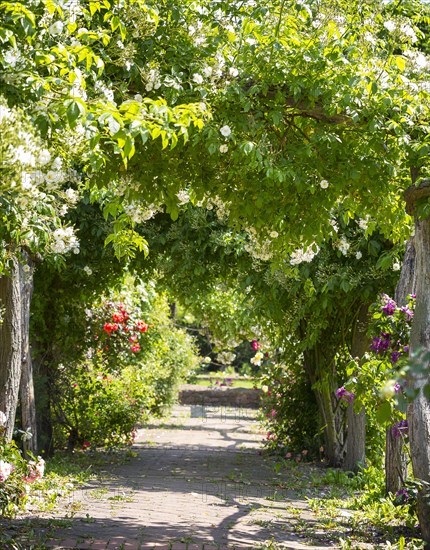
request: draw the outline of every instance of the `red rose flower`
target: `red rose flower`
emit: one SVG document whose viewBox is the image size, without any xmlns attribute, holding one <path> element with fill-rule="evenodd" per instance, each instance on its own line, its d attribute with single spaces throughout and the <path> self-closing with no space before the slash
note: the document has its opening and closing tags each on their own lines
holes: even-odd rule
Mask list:
<svg viewBox="0 0 430 550">
<path fill-rule="evenodd" d="M 112 320 L 117 323 L 122 323 L 124 320 L 124 316 L 122 312 L 117 312 L 112 315 Z"/>
<path fill-rule="evenodd" d="M 115 324 L 109 323 L 105 323 L 104 327 L 103 327 L 106 332 L 110 335 L 111 332 L 114 331 L 118 330 L 118 326 L 115 322 Z"/>
<path fill-rule="evenodd" d="M 142 321 L 141 320 L 137 320 L 135 326 L 136 330 L 137 330 L 140 332 L 147 332 L 148 328 L 148 325 Z"/>
</svg>

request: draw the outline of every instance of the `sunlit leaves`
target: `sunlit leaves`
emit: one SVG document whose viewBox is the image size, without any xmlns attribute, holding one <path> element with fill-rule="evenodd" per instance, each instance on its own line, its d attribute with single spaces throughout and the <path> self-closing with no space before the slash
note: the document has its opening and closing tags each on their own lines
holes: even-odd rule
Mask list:
<svg viewBox="0 0 430 550">
<path fill-rule="evenodd" d="M 145 255 L 148 254 L 148 248 L 146 240 L 134 230 L 122 227 L 123 226 L 117 224 L 117 226 L 112 234 L 107 237 L 105 241 L 105 245 L 112 244 L 115 255 L 118 259 L 130 258 L 134 258 L 138 252 L 143 252 Z"/>
</svg>

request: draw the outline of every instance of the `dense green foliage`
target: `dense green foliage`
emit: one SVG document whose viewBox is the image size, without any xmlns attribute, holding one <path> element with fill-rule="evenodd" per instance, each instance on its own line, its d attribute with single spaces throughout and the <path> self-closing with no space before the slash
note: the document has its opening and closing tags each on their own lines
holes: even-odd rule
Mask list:
<svg viewBox="0 0 430 550">
<path fill-rule="evenodd" d="M 142 318 L 149 326 L 147 337 L 126 344 L 125 325 L 106 332 L 100 355 L 89 344 L 84 306 L 97 309 L 122 282 L 123 269 L 103 243 L 110 244 L 117 259 L 127 256 L 138 266 L 150 240 L 153 255 L 162 250 L 164 256 L 146 264 L 147 273 L 160 275 L 167 289 L 210 326 L 221 352 L 245 338 L 269 338 L 294 366 L 301 360 L 319 403 L 325 402 L 333 417 L 338 409 L 333 396 L 350 363 L 358 311 L 382 291 L 392 292 L 405 240 L 411 233 L 411 218 L 404 213 L 403 193 L 410 183 L 428 175 L 429 163 L 429 35 L 430 9 L 428 2 L 289 0 L 231 2 L 165 0 L 155 4 L 141 0 L 81 1 L 31 0 L 0 3 L 0 65 L 2 150 L 0 214 L 2 250 L 0 272 L 5 277 L 8 259 L 29 251 L 33 260 L 52 259 L 65 270 L 58 272 L 46 264 L 38 268 L 32 324 L 39 379 L 45 385 L 45 409 L 57 383 L 65 400 L 71 391 L 58 368 L 61 363 L 69 374 L 74 370 L 84 396 L 99 394 L 98 418 L 92 418 L 82 399 L 68 399 L 67 429 L 99 442 L 131 427 L 139 410 L 171 401 L 178 365 L 193 363 L 190 342 L 168 324 L 167 303 L 153 305 L 158 316 L 151 327 L 148 310 Z M 137 388 L 125 388 L 129 369 L 137 379 L 140 361 L 149 367 L 140 384 L 150 388 L 143 398 Z M 125 397 L 121 407 L 112 407 L 112 416 L 102 417 L 103 403 L 112 404 L 115 391 Z M 125 338 L 116 362 L 108 352 L 116 349 L 121 332 Z M 286 424 L 278 423 L 281 437 L 289 423 L 288 406 L 282 398 Z M 303 399 L 302 376 L 295 373 L 298 400 Z M 429 214 L 429 202 L 419 205 L 421 215 Z M 165 216 L 175 220 L 183 213 L 185 218 L 173 227 Z M 113 376 L 112 389 L 103 382 L 105 376 Z"/>
<path fill-rule="evenodd" d="M 264 395 L 262 406 L 265 417 L 265 426 L 267 430 L 267 438 L 266 445 L 268 449 L 284 457 L 305 451 L 305 456 L 309 459 L 319 459 L 323 454 L 320 449 L 323 443 L 323 439 L 320 429 L 321 423 L 319 417 L 318 409 L 311 386 L 302 369 L 302 365 L 298 363 L 294 369 L 290 366 L 269 363 L 263 370 L 261 381 L 267 391 Z"/>
<path fill-rule="evenodd" d="M 153 283 L 137 284 L 130 277 L 119 291 L 111 293 L 108 302 L 106 296 L 94 303 L 81 304 L 81 321 L 75 332 L 74 348 L 58 350 L 50 365 L 48 393 L 56 425 L 56 444 L 61 447 L 67 439 L 69 446 L 80 445 L 86 442 L 92 445 L 112 445 L 128 441 L 134 427 L 151 413 L 160 415 L 175 402 L 179 383 L 197 366 L 198 358 L 192 338 L 185 331 L 174 326 L 166 296 L 156 293 Z M 115 319 L 127 312 L 140 328 L 137 333 L 128 330 L 119 335 L 120 329 L 111 330 L 112 324 L 121 325 L 112 321 L 112 312 Z M 83 333 L 85 337 L 77 347 L 76 336 Z M 56 329 L 60 338 L 63 330 L 61 323 Z"/>
</svg>

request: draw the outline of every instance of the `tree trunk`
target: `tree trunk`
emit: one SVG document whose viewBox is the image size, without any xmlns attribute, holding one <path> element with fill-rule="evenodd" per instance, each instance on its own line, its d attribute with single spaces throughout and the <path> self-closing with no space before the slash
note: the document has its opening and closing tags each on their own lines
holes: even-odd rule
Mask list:
<svg viewBox="0 0 430 550">
<path fill-rule="evenodd" d="M 176 302 L 173 302 L 169 304 L 170 316 L 170 318 L 174 321 L 176 320 L 177 306 Z"/>
<path fill-rule="evenodd" d="M 386 431 L 385 465 L 385 489 L 387 494 L 390 493 L 394 494 L 402 488 L 407 477 L 407 455 L 404 448 L 403 438 L 396 436 L 393 432 L 393 428 L 389 427 Z"/>
<path fill-rule="evenodd" d="M 414 240 L 414 237 L 411 237 L 406 246 L 405 255 L 403 261 L 402 269 L 398 283 L 395 292 L 395 301 L 399 304 L 405 304 L 407 296 L 412 293 L 415 293 L 416 285 L 416 272 L 415 268 L 416 256 Z"/>
<path fill-rule="evenodd" d="M 304 351 L 304 367 L 312 386 L 316 399 L 322 423 L 322 427 L 324 434 L 324 453 L 330 466 L 338 467 L 342 464 L 343 458 L 343 446 L 342 435 L 338 429 L 338 418 L 339 410 L 336 410 L 333 398 L 335 391 L 332 378 L 329 374 L 329 369 L 324 366 L 321 362 L 321 355 L 318 351 L 317 344 L 314 348 Z"/>
<path fill-rule="evenodd" d="M 391 427 L 386 430 L 385 469 L 385 482 L 386 494 L 390 493 L 394 494 L 402 488 L 407 477 L 407 454 L 404 445 L 403 438 L 395 436 Z M 415 255 L 414 238 L 412 237 L 407 244 L 401 274 L 396 289 L 394 298 L 397 304 L 405 304 L 407 295 L 415 292 L 416 283 L 415 280 Z"/>
<path fill-rule="evenodd" d="M 411 349 L 416 351 L 423 349 L 430 352 L 430 219 L 420 220 L 415 215 L 416 288 L 417 300 L 411 335 Z M 418 391 L 418 397 L 409 405 L 407 413 L 413 472 L 416 479 L 430 483 L 430 404 L 423 392 L 423 388 L 429 381 L 428 364 L 426 372 L 423 376 L 410 381 Z M 418 493 L 418 516 L 422 532 L 422 537 L 426 544 L 426 548 L 430 548 L 430 506 L 428 489 L 425 488 Z M 414 186 L 408 189 L 405 195 L 408 212 L 413 214 L 417 200 L 430 197 L 430 180 L 426 180 L 418 187 Z"/>
<path fill-rule="evenodd" d="M 32 435 L 31 439 L 24 439 L 23 444 L 24 454 L 27 458 L 29 451 L 35 455 L 37 452 L 37 440 L 36 409 L 33 378 L 33 369 L 29 338 L 30 308 L 31 299 L 33 288 L 33 280 L 34 264 L 28 255 L 23 254 L 27 262 L 25 266 L 20 265 L 21 273 L 22 303 L 22 365 L 20 395 L 22 425 L 24 430 L 29 431 Z"/>
<path fill-rule="evenodd" d="M 13 256 L 9 263 L 9 274 L 0 276 L 0 308 L 2 308 L 2 317 L 3 321 L 0 325 L 0 410 L 6 414 L 7 419 L 5 437 L 11 441 L 13 433 L 18 399 L 21 374 L 22 348 L 22 309 L 20 275 L 20 268 L 17 258 Z"/>
<path fill-rule="evenodd" d="M 45 457 L 50 457 L 54 455 L 54 446 L 53 423 L 51 408 L 52 401 L 56 397 L 51 395 L 51 390 L 49 381 L 51 378 L 51 374 L 49 365 L 50 353 L 46 356 L 42 356 L 36 364 L 35 367 L 38 383 L 37 420 L 37 430 L 38 438 L 37 443 L 39 451 L 43 451 Z"/>
<path fill-rule="evenodd" d="M 354 403 L 349 403 L 347 411 L 347 438 L 346 453 L 343 465 L 344 470 L 356 472 L 360 466 L 364 466 L 366 461 L 365 434 L 366 436 L 366 416 L 364 406 L 357 412 L 354 408 Z M 353 330 L 351 349 L 351 354 L 353 358 L 357 358 L 360 363 L 362 358 L 369 348 L 369 339 L 367 335 L 367 330 L 369 321 L 368 304 L 362 304 L 356 321 Z"/>
</svg>

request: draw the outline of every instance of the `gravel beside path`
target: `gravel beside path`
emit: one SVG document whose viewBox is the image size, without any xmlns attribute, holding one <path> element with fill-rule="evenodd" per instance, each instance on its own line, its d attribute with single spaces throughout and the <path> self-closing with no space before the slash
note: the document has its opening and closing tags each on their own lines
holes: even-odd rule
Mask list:
<svg viewBox="0 0 430 550">
<path fill-rule="evenodd" d="M 309 510 L 305 497 L 308 492 L 306 477 L 295 477 L 294 488 L 300 478 L 300 492 L 290 489 L 291 472 L 276 474 L 274 459 L 262 456 L 259 451 L 264 434 L 260 433 L 255 410 L 221 407 L 177 406 L 169 419 L 140 429 L 133 449 L 137 455 L 127 463 L 113 467 L 102 479 L 74 493 L 62 506 L 59 512 L 49 515 L 56 520 L 56 528 L 45 547 L 58 549 L 73 548 L 100 550 L 141 550 L 145 549 L 198 550 L 250 549 L 259 548 L 273 549 L 334 548 L 322 529 L 319 541 L 315 539 L 315 518 Z M 306 526 L 312 524 L 313 541 L 307 538 Z"/>
</svg>

